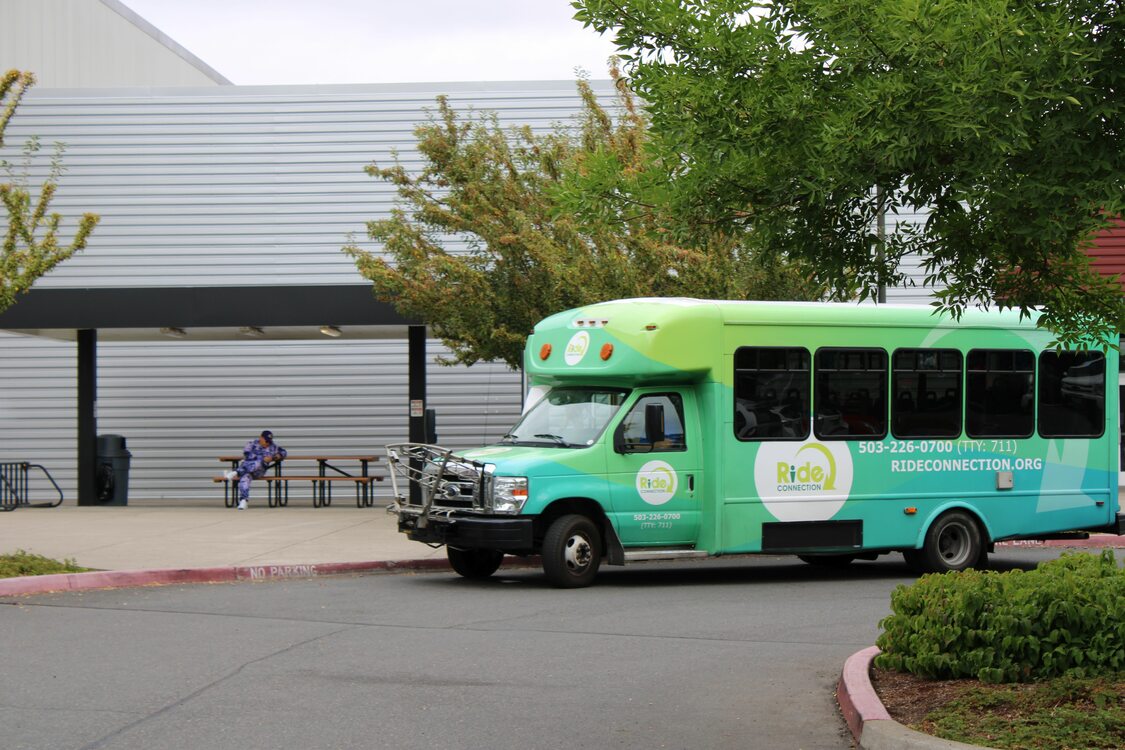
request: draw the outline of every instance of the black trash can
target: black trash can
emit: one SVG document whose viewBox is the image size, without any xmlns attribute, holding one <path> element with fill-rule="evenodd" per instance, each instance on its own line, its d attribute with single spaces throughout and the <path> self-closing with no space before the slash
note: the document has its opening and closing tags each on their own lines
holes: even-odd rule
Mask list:
<svg viewBox="0 0 1125 750">
<path fill-rule="evenodd" d="M 99 503 L 107 505 L 127 505 L 128 482 L 131 454 L 126 448 L 126 439 L 119 435 L 98 435 L 97 440 L 96 498 Z"/>
</svg>

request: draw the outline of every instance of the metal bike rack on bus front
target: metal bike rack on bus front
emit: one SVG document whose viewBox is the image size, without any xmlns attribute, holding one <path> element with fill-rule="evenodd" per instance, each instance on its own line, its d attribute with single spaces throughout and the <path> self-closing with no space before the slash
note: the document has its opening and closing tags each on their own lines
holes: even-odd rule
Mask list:
<svg viewBox="0 0 1125 750">
<path fill-rule="evenodd" d="M 28 507 L 43 508 L 56 507 L 63 502 L 63 492 L 46 468 L 41 465 L 24 462 L 0 462 L 0 512 L 14 510 L 20 507 Z M 37 469 L 44 475 L 54 488 L 58 495 L 58 500 L 53 502 L 32 503 L 30 499 L 29 469 Z"/>
<path fill-rule="evenodd" d="M 433 445 L 418 443 L 400 443 L 386 446 L 392 484 L 393 504 L 387 509 L 396 514 L 418 514 L 417 526 L 424 529 L 432 515 L 448 515 L 460 510 L 479 509 L 485 493 L 484 486 L 487 475 L 484 464 L 457 456 L 452 450 Z M 411 498 L 410 486 L 417 488 L 417 495 Z"/>
</svg>

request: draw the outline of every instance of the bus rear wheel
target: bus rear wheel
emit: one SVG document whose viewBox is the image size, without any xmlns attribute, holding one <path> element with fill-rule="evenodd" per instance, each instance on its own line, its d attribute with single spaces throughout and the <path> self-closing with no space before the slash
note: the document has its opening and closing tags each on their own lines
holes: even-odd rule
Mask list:
<svg viewBox="0 0 1125 750">
<path fill-rule="evenodd" d="M 951 511 L 939 517 L 928 530 L 923 548 L 906 556 L 907 562 L 925 572 L 938 573 L 963 570 L 972 567 L 981 567 L 986 563 L 987 557 L 980 528 L 972 516 L 962 511 Z"/>
<path fill-rule="evenodd" d="M 601 558 L 601 536 L 597 527 L 589 518 L 576 514 L 569 514 L 556 519 L 547 530 L 541 550 L 543 568 L 546 576 L 553 585 L 560 588 L 576 588 L 588 586 L 592 583 L 599 569 Z"/>
<path fill-rule="evenodd" d="M 462 549 L 449 546 L 447 550 L 447 556 L 453 570 L 464 578 L 477 580 L 485 579 L 491 576 L 499 567 L 504 556 L 503 552 L 485 549 Z"/>
</svg>

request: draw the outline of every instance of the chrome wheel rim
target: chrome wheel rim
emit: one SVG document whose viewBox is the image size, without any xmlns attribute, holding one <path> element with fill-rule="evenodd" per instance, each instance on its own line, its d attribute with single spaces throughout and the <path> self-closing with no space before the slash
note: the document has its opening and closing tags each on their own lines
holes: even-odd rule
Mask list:
<svg viewBox="0 0 1125 750">
<path fill-rule="evenodd" d="M 942 529 L 938 541 L 938 552 L 945 564 L 951 567 L 956 567 L 967 563 L 971 550 L 970 535 L 968 530 L 962 524 L 951 524 Z"/>
<path fill-rule="evenodd" d="M 568 539 L 564 548 L 564 561 L 567 568 L 570 572 L 577 574 L 582 572 L 589 567 L 593 559 L 593 550 L 587 538 L 579 534 L 575 534 Z"/>
</svg>

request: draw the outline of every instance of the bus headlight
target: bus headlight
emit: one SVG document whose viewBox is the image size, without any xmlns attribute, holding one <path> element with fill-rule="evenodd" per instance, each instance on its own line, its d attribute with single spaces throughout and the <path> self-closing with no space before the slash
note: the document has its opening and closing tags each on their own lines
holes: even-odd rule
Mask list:
<svg viewBox="0 0 1125 750">
<path fill-rule="evenodd" d="M 528 498 L 528 477 L 511 477 L 497 476 L 492 478 L 491 511 L 498 513 L 519 514 Z"/>
</svg>

